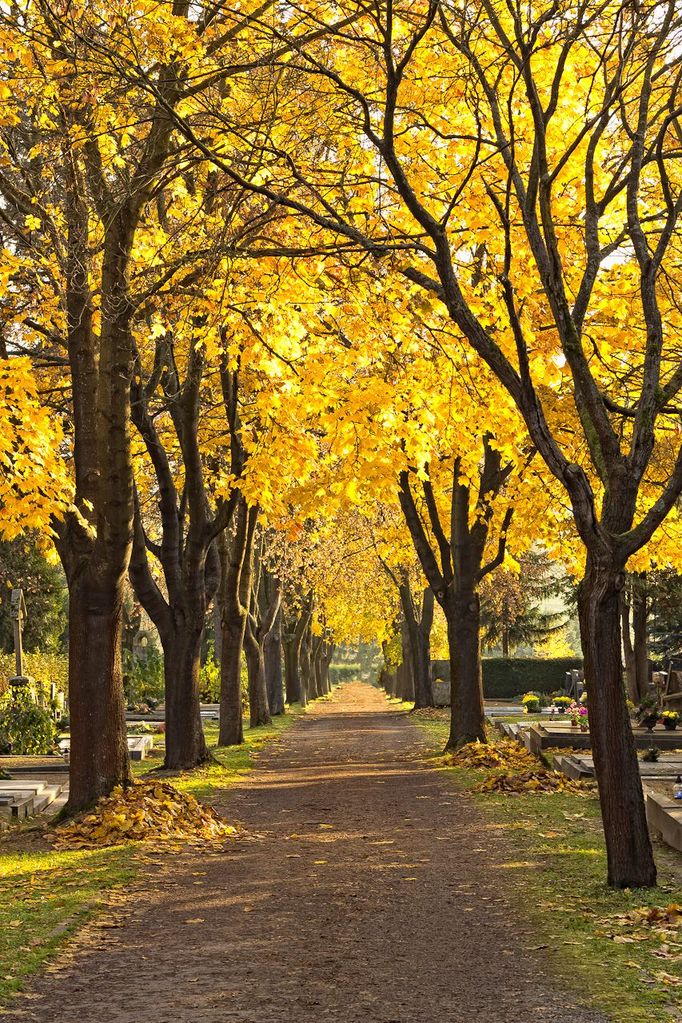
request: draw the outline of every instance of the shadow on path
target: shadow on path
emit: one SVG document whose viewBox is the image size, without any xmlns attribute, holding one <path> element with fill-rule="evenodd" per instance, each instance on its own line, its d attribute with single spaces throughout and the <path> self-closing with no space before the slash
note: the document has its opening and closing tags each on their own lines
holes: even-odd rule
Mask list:
<svg viewBox="0 0 682 1023">
<path fill-rule="evenodd" d="M 337 690 L 334 700 L 316 706 L 262 756 L 255 771 L 226 793 L 220 809 L 244 825 L 247 835 L 227 844 L 224 850 L 153 857 L 147 886 L 131 896 L 120 928 L 88 927 L 67 952 L 2 1018 L 59 1023 L 284 1023 L 605 1023 L 605 1018 L 577 1005 L 544 974 L 532 932 L 515 920 L 503 893 L 511 882 L 501 834 L 423 760 L 424 746 L 416 729 L 402 714 L 390 711 L 380 691 L 352 683 Z"/>
</svg>

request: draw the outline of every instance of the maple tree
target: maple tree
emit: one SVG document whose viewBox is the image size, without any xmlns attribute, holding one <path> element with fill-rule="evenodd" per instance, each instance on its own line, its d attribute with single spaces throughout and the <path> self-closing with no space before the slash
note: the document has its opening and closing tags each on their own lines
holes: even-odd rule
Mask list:
<svg viewBox="0 0 682 1023">
<path fill-rule="evenodd" d="M 8 83 L 2 99 L 3 197 L 8 209 L 4 272 L 15 288 L 6 304 L 30 348 L 56 360 L 41 371 L 59 387 L 59 373 L 70 374 L 76 497 L 58 538 L 71 592 L 75 738 L 75 803 L 125 777 L 117 654 L 121 585 L 132 543 L 135 501 L 128 424 L 135 346 L 130 272 L 151 257 L 146 212 L 163 193 L 159 180 L 200 166 L 201 194 L 234 188 L 264 212 L 251 254 L 258 262 L 256 296 L 243 305 L 249 274 L 220 267 L 227 303 L 209 294 L 209 322 L 195 322 L 181 343 L 196 342 L 211 365 L 246 355 L 250 416 L 239 430 L 250 467 L 234 496 L 234 530 L 220 539 L 223 690 L 222 741 L 240 741 L 239 661 L 246 631 L 254 678 L 262 679 L 253 556 L 257 522 L 311 518 L 311 505 L 322 496 L 331 514 L 367 499 L 399 500 L 429 585 L 447 615 L 452 663 L 454 744 L 482 734 L 479 583 L 504 557 L 508 531 L 555 528 L 564 507 L 538 521 L 538 499 L 521 485 L 535 448 L 555 482 L 542 486 L 568 500 L 584 563 L 579 604 L 592 733 L 612 885 L 652 885 L 655 872 L 621 677 L 621 598 L 626 566 L 639 571 L 655 545 L 660 565 L 676 560 L 658 527 L 676 520 L 682 465 L 677 426 L 679 389 L 680 124 L 679 17 L 674 0 L 652 0 L 635 6 L 616 0 L 551 0 L 530 11 L 491 0 L 460 6 L 441 0 L 364 5 L 305 1 L 282 10 L 273 4 L 141 7 L 135 20 L 124 3 L 106 20 L 95 5 L 41 5 L 2 15 Z M 288 684 L 295 691 L 298 660 L 311 687 L 324 688 L 322 647 L 349 626 L 320 565 L 313 564 L 284 618 Z M 88 776 L 78 751 L 102 730 L 100 783 Z M 235 343 L 219 343 L 226 303 L 245 328 Z M 437 347 L 451 366 L 449 393 L 434 383 L 444 364 L 430 354 Z M 366 602 L 372 631 L 395 615 Z M 102 710 L 87 726 L 78 711 L 83 696 Z M 96 655 L 88 638 L 96 626 L 110 637 Z M 46 169 L 45 146 L 59 154 L 59 173 Z M 235 489 L 217 474 L 216 499 Z"/>
<path fill-rule="evenodd" d="M 78 810 L 129 777 L 123 706 L 120 647 L 123 588 L 132 542 L 133 499 L 129 393 L 133 354 L 131 324 L 135 303 L 129 282 L 135 235 L 167 154 L 173 127 L 161 110 L 142 93 L 125 101 L 92 60 L 92 51 L 79 32 L 55 21 L 48 5 L 33 4 L 4 11 L 0 22 L 3 69 L 1 125 L 1 189 L 5 211 L 3 274 L 14 283 L 5 301 L 24 347 L 53 370 L 53 384 L 68 387 L 67 407 L 61 409 L 72 443 L 74 502 L 52 525 L 69 588 L 69 682 L 71 749 L 69 810 Z M 158 79 L 166 101 L 175 102 L 173 80 L 165 60 Z M 175 4 L 174 13 L 187 16 L 187 4 Z M 134 130 L 127 121 L 138 99 Z M 68 381 L 58 381 L 58 369 Z"/>
<path fill-rule="evenodd" d="M 576 2 L 526 11 L 489 0 L 464 7 L 426 0 L 416 4 L 381 4 L 366 10 L 350 4 L 343 32 L 331 25 L 340 8 L 329 8 L 324 44 L 311 34 L 325 19 L 318 5 L 297 5 L 291 20 L 263 19 L 262 27 L 289 56 L 282 65 L 300 76 L 300 105 L 314 93 L 319 140 L 304 160 L 275 129 L 263 143 L 268 165 L 250 180 L 189 116 L 178 124 L 186 139 L 234 180 L 296 213 L 343 248 L 363 248 L 449 313 L 451 320 L 512 397 L 542 458 L 568 494 L 587 560 L 579 601 L 595 760 L 608 850 L 609 882 L 616 886 L 653 884 L 655 871 L 620 673 L 620 595 L 625 564 L 651 537 L 673 507 L 682 487 L 682 452 L 674 439 L 675 399 L 682 383 L 675 343 L 679 314 L 676 289 L 681 202 L 676 158 L 680 129 L 677 7 L 671 0 L 642 4 Z M 477 254 L 482 257 L 482 280 L 471 282 L 470 267 Z M 560 415 L 569 408 L 579 427 L 567 434 Z M 227 120 L 216 110 L 214 121 L 229 131 Z M 670 466 L 661 482 L 657 465 Z"/>
</svg>

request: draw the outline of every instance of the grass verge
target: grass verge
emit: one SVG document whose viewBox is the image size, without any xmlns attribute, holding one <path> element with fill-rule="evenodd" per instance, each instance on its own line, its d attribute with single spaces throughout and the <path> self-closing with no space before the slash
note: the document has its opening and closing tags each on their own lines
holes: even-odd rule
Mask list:
<svg viewBox="0 0 682 1023">
<path fill-rule="evenodd" d="M 5 851 L 0 845 L 0 1004 L 21 988 L 24 980 L 38 969 L 47 957 L 103 904 L 107 891 L 131 881 L 135 873 L 133 850 L 129 847 L 93 851 L 59 852 L 44 849 L 33 851 Z"/>
<path fill-rule="evenodd" d="M 42 828 L 30 823 L 4 833 L 0 845 L 0 1005 L 22 988 L 24 983 L 60 945 L 102 907 L 111 891 L 134 880 L 139 867 L 136 856 L 140 843 L 100 850 L 58 851 L 46 847 Z M 208 802 L 252 769 L 264 747 L 280 739 L 283 733 L 305 710 L 293 704 L 285 715 L 274 718 L 271 725 L 245 729 L 245 742 L 239 747 L 217 747 L 218 726 L 208 721 L 205 725 L 207 741 L 217 761 L 200 770 L 174 776 L 169 779 L 177 788 Z M 163 753 L 160 745 L 152 758 L 131 765 L 136 776 L 141 776 L 162 763 Z"/>
<path fill-rule="evenodd" d="M 509 795 L 471 793 L 471 797 L 489 821 L 489 828 L 504 830 L 509 859 L 499 865 L 500 885 L 535 927 L 538 941 L 555 971 L 588 1002 L 606 1013 L 616 1023 L 678 1023 L 682 1018 L 682 915 L 672 911 L 668 920 L 648 919 L 647 910 L 682 904 L 682 861 L 677 853 L 662 844 L 655 847 L 660 879 L 658 889 L 614 891 L 605 885 L 606 859 L 598 799 L 562 793 Z M 459 791 L 466 792 L 485 777 L 485 772 L 443 765 L 440 755 L 448 735 L 448 722 L 414 713 L 410 717 L 424 731 L 432 747 L 434 766 L 446 772 Z"/>
<path fill-rule="evenodd" d="M 253 768 L 262 748 L 280 740 L 282 735 L 306 710 L 299 705 L 295 704 L 288 706 L 286 714 L 273 717 L 271 724 L 251 728 L 246 724 L 244 731 L 244 741 L 240 746 L 218 747 L 218 724 L 210 721 L 203 724 L 208 746 L 215 760 L 202 769 L 175 775 L 168 775 L 168 780 L 181 791 L 190 793 L 202 801 L 209 802 L 220 794 L 221 790 L 232 784 Z M 163 761 L 163 746 L 161 737 L 157 738 L 153 755 L 141 762 L 133 762 L 131 766 L 136 777 L 141 777 L 159 768 Z"/>
</svg>

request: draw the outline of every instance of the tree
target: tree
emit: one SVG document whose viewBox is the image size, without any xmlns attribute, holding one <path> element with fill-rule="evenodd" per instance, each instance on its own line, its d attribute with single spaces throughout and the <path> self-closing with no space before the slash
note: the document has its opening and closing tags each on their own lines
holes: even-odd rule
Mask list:
<svg viewBox="0 0 682 1023">
<path fill-rule="evenodd" d="M 502 570 L 482 590 L 482 602 L 483 642 L 489 648 L 500 643 L 503 657 L 508 657 L 514 648 L 523 645 L 531 645 L 564 628 L 568 621 L 568 609 L 553 611 L 542 610 L 542 604 L 549 599 L 560 597 L 564 588 L 562 579 L 557 575 L 547 554 L 543 551 L 530 549 L 519 557 L 518 570 Z"/>
<path fill-rule="evenodd" d="M 14 649 L 14 633 L 9 600 L 11 589 L 19 587 L 23 590 L 26 603 L 26 618 L 23 631 L 23 646 L 27 651 L 64 649 L 65 635 L 67 626 L 66 609 L 66 589 L 63 573 L 59 565 L 50 562 L 40 548 L 37 534 L 34 530 L 12 540 L 0 541 L 0 591 L 4 595 L 0 604 L 0 648 L 9 653 Z"/>
<path fill-rule="evenodd" d="M 682 378 L 675 345 L 681 315 L 675 287 L 681 208 L 676 159 L 680 133 L 677 6 L 672 0 L 636 5 L 578 0 L 567 7 L 514 8 L 489 0 L 455 8 L 434 0 L 384 4 L 359 12 L 341 33 L 330 26 L 323 45 L 305 36 L 317 22 L 303 11 L 293 27 L 275 21 L 272 31 L 276 44 L 295 51 L 302 103 L 314 86 L 321 143 L 305 160 L 278 139 L 264 145 L 268 175 L 249 180 L 187 118 L 180 127 L 186 139 L 231 178 L 304 217 L 339 247 L 361 247 L 440 307 L 513 398 L 534 445 L 567 495 L 587 558 L 578 604 L 594 754 L 607 847 L 609 883 L 617 887 L 654 885 L 656 875 L 621 675 L 620 595 L 627 560 L 651 539 L 682 490 L 682 449 L 669 438 Z M 483 254 L 484 292 L 468 278 L 471 260 Z M 414 256 L 390 257 L 410 247 Z M 565 414 L 577 425 L 565 431 Z"/>
<path fill-rule="evenodd" d="M 34 4 L 25 12 L 12 7 L 2 15 L 4 60 L 13 108 L 4 112 L 2 127 L 3 168 L 0 183 L 6 232 L 5 269 L 15 284 L 7 300 L 17 318 L 18 342 L 54 381 L 56 366 L 68 374 L 68 399 L 60 411 L 72 434 L 74 503 L 53 525 L 69 591 L 69 690 L 71 742 L 69 811 L 76 812 L 130 777 L 125 729 L 120 648 L 124 586 L 132 544 L 134 508 L 130 423 L 130 388 L 133 360 L 132 322 L 136 306 L 129 283 L 137 231 L 169 150 L 174 125 L 164 110 L 178 102 L 174 55 L 163 54 L 156 66 L 159 102 L 129 88 L 124 101 L 94 42 L 103 29 L 95 8 L 78 12 L 76 19 L 59 22 L 48 5 Z M 104 31 L 107 43 L 130 55 L 127 27 L 113 19 Z M 176 0 L 171 15 L 179 21 L 188 18 L 189 4 Z M 39 75 L 26 77 L 24 68 L 41 68 Z"/>
</svg>

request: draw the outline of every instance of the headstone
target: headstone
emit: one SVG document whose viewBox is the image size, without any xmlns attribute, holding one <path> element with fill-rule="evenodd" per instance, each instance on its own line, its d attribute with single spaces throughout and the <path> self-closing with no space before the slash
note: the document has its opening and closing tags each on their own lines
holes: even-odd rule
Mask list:
<svg viewBox="0 0 682 1023">
<path fill-rule="evenodd" d="M 432 684 L 432 688 L 434 703 L 435 707 L 445 707 L 450 705 L 450 680 L 435 680 Z"/>
</svg>

